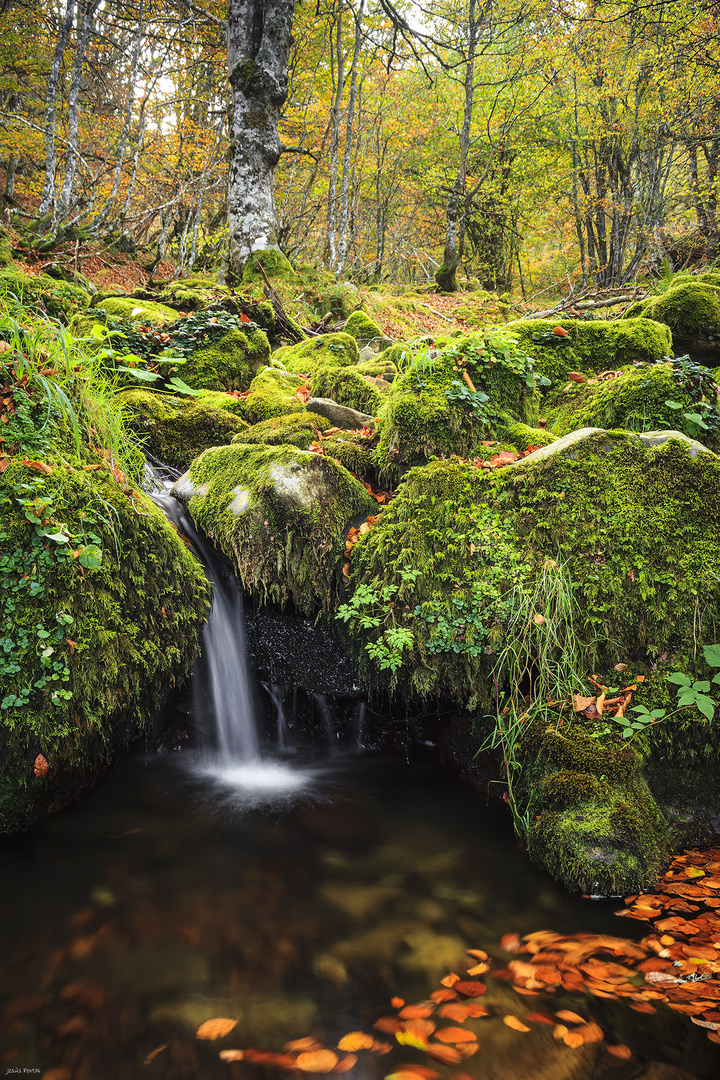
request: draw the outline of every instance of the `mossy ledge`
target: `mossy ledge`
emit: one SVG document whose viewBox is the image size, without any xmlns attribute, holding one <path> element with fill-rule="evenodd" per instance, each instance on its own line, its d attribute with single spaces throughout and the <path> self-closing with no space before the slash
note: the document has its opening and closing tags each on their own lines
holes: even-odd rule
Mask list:
<svg viewBox="0 0 720 1080">
<path fill-rule="evenodd" d="M 18 510 L 12 491 L 27 471 L 17 464 L 5 471 L 0 490 L 0 556 L 3 590 L 18 590 L 11 634 L 27 633 L 33 641 L 38 624 L 53 629 L 60 614 L 68 619 L 61 640 L 53 646 L 70 673 L 67 684 L 52 682 L 32 692 L 27 705 L 4 707 L 0 715 L 0 832 L 19 830 L 76 799 L 133 739 L 146 731 L 152 712 L 162 705 L 171 686 L 190 669 L 209 606 L 208 586 L 201 567 L 150 500 L 136 492 L 129 498 L 106 469 L 90 473 L 55 462 L 45 487 L 57 515 L 73 533 L 87 529 L 88 514 L 102 542 L 102 563 L 86 570 L 61 545 L 45 546 L 42 569 L 37 561 L 28 577 L 17 569 L 17 553 L 32 548 L 33 527 Z M 42 642 L 22 648 L 17 670 L 3 681 L 4 700 L 43 679 Z M 45 777 L 36 776 L 32 764 L 40 753 L 50 766 Z M 56 688 L 63 685 L 72 693 L 69 698 L 57 696 Z"/>
<path fill-rule="evenodd" d="M 376 504 L 360 483 L 334 460 L 289 446 L 235 444 L 206 451 L 173 488 L 173 494 L 187 505 L 194 520 L 231 559 L 243 587 L 261 602 L 292 603 L 303 612 L 328 611 L 336 601 L 340 587 L 346 534 L 352 519 L 370 514 Z"/>
</svg>

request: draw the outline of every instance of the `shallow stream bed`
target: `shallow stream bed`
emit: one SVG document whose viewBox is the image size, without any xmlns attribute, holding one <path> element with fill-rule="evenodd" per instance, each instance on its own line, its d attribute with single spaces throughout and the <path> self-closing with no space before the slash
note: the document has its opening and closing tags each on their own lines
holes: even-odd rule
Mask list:
<svg viewBox="0 0 720 1080">
<path fill-rule="evenodd" d="M 346 1032 L 372 1031 L 375 1020 L 392 1012 L 390 998 L 424 1001 L 446 973 L 470 967 L 465 948 L 484 949 L 503 967 L 502 935 L 547 929 L 642 937 L 646 925 L 613 916 L 614 905 L 566 895 L 515 846 L 508 818 L 422 761 L 409 765 L 368 756 L 294 768 L 297 782 L 280 795 L 191 770 L 189 754 L 126 757 L 94 793 L 31 831 L 0 843 L 0 1007 L 3 1016 L 0 1056 L 2 1074 L 42 1074 L 49 1080 L 134 1080 L 138 1077 L 267 1080 L 284 1075 L 268 1065 L 221 1061 L 219 1051 L 229 1048 L 281 1050 L 286 1041 L 313 1035 L 332 1048 Z M 507 983 L 489 976 L 482 1002 L 491 1014 L 476 1023 L 480 1051 L 454 1069 L 439 1065 L 412 1047 L 395 1044 L 389 1054 L 361 1056 L 350 1077 L 379 1080 L 406 1062 L 422 1063 L 455 1080 L 622 1080 L 720 1077 L 720 1052 L 689 1019 L 661 1006 L 653 1016 L 634 1013 L 626 1003 L 571 994 L 521 996 Z M 552 1028 L 539 1024 L 526 1033 L 507 1028 L 502 1016 L 563 1007 L 599 1020 L 610 1041 L 630 1046 L 632 1060 L 613 1059 L 602 1043 L 572 1049 L 552 1038 Z M 196 1039 L 197 1026 L 215 1017 L 240 1018 L 232 1033 L 218 1040 Z"/>
</svg>

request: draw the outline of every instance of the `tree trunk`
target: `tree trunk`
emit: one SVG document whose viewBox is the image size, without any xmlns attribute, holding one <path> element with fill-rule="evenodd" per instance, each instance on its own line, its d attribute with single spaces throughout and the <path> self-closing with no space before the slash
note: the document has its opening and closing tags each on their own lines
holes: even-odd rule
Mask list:
<svg viewBox="0 0 720 1080">
<path fill-rule="evenodd" d="M 363 38 L 362 29 L 362 22 L 364 10 L 364 0 L 360 0 L 360 4 L 356 17 L 354 50 L 351 67 L 350 85 L 346 121 L 346 139 L 344 153 L 340 201 L 340 214 L 338 234 L 337 266 L 332 267 L 338 274 L 342 273 L 347 256 L 349 225 L 349 192 L 352 161 L 353 131 L 359 57 Z"/>
<path fill-rule="evenodd" d="M 141 0 L 134 44 L 132 72 L 128 89 L 128 98 L 124 123 L 118 145 L 117 158 L 112 190 L 105 203 L 92 225 L 93 229 L 97 229 L 105 222 L 116 199 L 120 185 L 127 143 L 131 125 L 135 94 L 139 70 L 139 58 L 143 30 L 144 0 Z"/>
<path fill-rule="evenodd" d="M 68 0 L 66 12 L 54 53 L 48 80 L 44 117 L 45 157 L 45 179 L 38 216 L 43 217 L 54 206 L 55 196 L 55 174 L 57 166 L 57 151 L 55 141 L 55 105 L 58 89 L 61 62 L 73 23 L 75 0 Z"/>
<path fill-rule="evenodd" d="M 67 215 L 72 206 L 73 190 L 77 159 L 79 119 L 79 99 L 84 58 L 95 15 L 100 4 L 100 0 L 90 0 L 84 13 L 77 44 L 68 103 L 68 136 L 66 166 L 57 218 L 61 219 Z"/>
<path fill-rule="evenodd" d="M 474 99 L 474 75 L 477 35 L 478 30 L 475 15 L 475 0 L 470 0 L 468 16 L 468 49 L 465 69 L 464 86 L 464 108 L 463 121 L 460 137 L 460 155 L 456 179 L 448 198 L 446 213 L 445 245 L 442 264 L 435 273 L 435 281 L 443 291 L 451 292 L 457 291 L 456 273 L 462 259 L 466 220 L 464 195 L 465 191 L 470 140 L 470 132 Z"/>
<path fill-rule="evenodd" d="M 330 50 L 331 73 L 334 81 L 334 89 L 330 112 L 330 151 L 327 208 L 327 241 L 329 265 L 334 269 L 337 261 L 337 214 L 336 202 L 340 122 L 340 112 L 344 80 L 344 55 L 342 42 L 343 0 L 339 1 L 335 27 L 336 35 L 335 48 Z"/>
<path fill-rule="evenodd" d="M 247 260 L 254 252 L 277 248 L 277 226 L 274 193 L 274 173 L 281 154 L 278 127 L 280 112 L 288 93 L 288 67 L 295 0 L 230 0 L 228 14 L 228 54 L 231 95 L 228 195 L 228 212 L 230 263 L 235 273 L 240 275 Z"/>
</svg>

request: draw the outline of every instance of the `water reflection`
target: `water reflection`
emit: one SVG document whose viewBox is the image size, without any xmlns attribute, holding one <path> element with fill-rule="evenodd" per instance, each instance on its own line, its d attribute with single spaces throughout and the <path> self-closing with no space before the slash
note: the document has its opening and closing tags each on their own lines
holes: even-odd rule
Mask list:
<svg viewBox="0 0 720 1080">
<path fill-rule="evenodd" d="M 256 787 L 253 801 L 248 775 L 237 785 L 187 771 L 179 758 L 126 759 L 93 795 L 29 833 L 1 845 L 2 915 L 0 922 L 0 997 L 5 1021 L 0 1043 L 2 1068 L 63 1069 L 53 1080 L 133 1080 L 142 1075 L 178 1080 L 188 1077 L 272 1080 L 274 1071 L 242 1061 L 227 1064 L 217 1056 L 224 1047 L 264 1047 L 279 1051 L 287 1040 L 314 1034 L 332 1047 L 346 1032 L 371 1029 L 395 995 L 414 1002 L 424 999 L 448 970 L 465 971 L 463 951 L 472 946 L 496 955 L 502 934 L 547 928 L 642 936 L 645 927 L 616 919 L 608 907 L 565 895 L 516 848 L 507 822 L 425 764 L 409 767 L 368 758 L 319 770 L 270 765 L 282 785 L 299 780 L 294 790 Z M 720 1075 L 717 1050 L 683 1017 L 661 1009 L 655 1017 L 635 1014 L 622 1002 L 591 1002 L 605 1030 L 635 1051 L 632 1062 L 612 1061 L 600 1046 L 572 1050 L 553 1041 L 551 1029 L 522 1034 L 508 1029 L 499 1017 L 527 1005 L 508 984 L 491 980 L 484 1000 L 499 1016 L 482 1019 L 480 1053 L 462 1064 L 462 1073 L 477 1078 L 561 1080 L 696 1077 L 706 1080 Z M 398 1045 L 391 1054 L 362 1060 L 350 1077 L 385 1077 L 402 1061 L 423 1060 L 418 1051 Z M 211 1017 L 241 1017 L 232 1034 L 215 1043 L 195 1039 L 196 1028 Z M 563 995 L 563 1006 L 587 1008 L 579 996 Z M 459 1080 L 459 1073 L 436 1065 L 439 1073 Z M 542 996 L 531 999 L 535 1008 L 547 1007 Z M 665 1062 L 672 1071 L 660 1072 L 652 1062 Z"/>
</svg>

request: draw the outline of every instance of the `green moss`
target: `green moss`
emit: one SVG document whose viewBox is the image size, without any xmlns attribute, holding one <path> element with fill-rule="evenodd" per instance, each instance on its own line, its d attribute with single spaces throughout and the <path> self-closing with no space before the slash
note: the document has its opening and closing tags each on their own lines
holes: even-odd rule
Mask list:
<svg viewBox="0 0 720 1080">
<path fill-rule="evenodd" d="M 120 395 L 132 414 L 131 427 L 141 438 L 145 447 L 157 458 L 166 464 L 185 470 L 195 457 L 210 447 L 227 444 L 240 433 L 248 430 L 248 424 L 230 411 L 213 406 L 206 399 L 172 397 L 142 390 L 128 390 Z"/>
<path fill-rule="evenodd" d="M 339 322 L 347 320 L 349 316 L 361 307 L 361 300 L 356 287 L 348 283 L 333 284 L 319 283 L 315 288 L 305 286 L 304 292 L 308 302 L 317 318 L 321 319 L 330 314 L 334 322 Z"/>
<path fill-rule="evenodd" d="M 232 329 L 212 343 L 194 350 L 188 357 L 180 372 L 182 379 L 193 388 L 217 391 L 237 390 L 244 391 L 249 388 L 258 369 L 266 365 L 270 357 L 270 346 L 264 331 L 257 329 L 238 330 Z"/>
<path fill-rule="evenodd" d="M 245 399 L 231 392 L 219 391 L 221 392 L 209 391 L 203 391 L 200 397 L 196 399 L 214 407 L 214 408 L 229 412 L 235 416 L 245 419 L 247 410 Z"/>
<path fill-rule="evenodd" d="M 12 627 L 3 627 L 5 635 L 16 641 L 26 632 L 30 643 L 20 651 L 19 670 L 3 676 L 3 706 L 0 712 L 0 830 L 9 831 L 24 826 L 76 797 L 84 786 L 95 781 L 120 749 L 146 730 L 152 711 L 163 704 L 170 687 L 190 668 L 208 606 L 208 587 L 201 568 L 152 502 L 138 491 L 126 496 L 108 470 L 89 473 L 76 466 L 74 472 L 53 459 L 51 475 L 41 478 L 43 498 L 52 506 L 51 518 L 75 536 L 92 532 L 101 543 L 102 564 L 84 569 L 65 545 L 50 541 L 33 548 L 35 531 L 15 502 L 14 483 L 27 481 L 27 470 L 13 464 L 0 480 L 0 549 L 3 560 L 1 574 L 5 596 L 16 596 Z M 44 780 L 34 775 L 32 763 L 41 752 L 51 768 Z M 8 705 L 9 697 L 22 695 L 22 687 L 31 687 L 27 706 Z M 37 687 L 57 661 L 60 674 L 41 688 Z M 14 553 L 26 551 L 31 562 L 19 565 Z M 67 620 L 56 642 L 57 616 Z M 47 638 L 36 637 L 38 625 L 47 627 Z M 54 652 L 45 656 L 48 640 Z"/>
<path fill-rule="evenodd" d="M 377 358 L 377 363 L 384 366 L 385 370 L 392 371 L 404 370 L 409 364 L 413 357 L 413 351 L 410 345 L 406 343 L 399 343 L 390 346 L 382 351 Z"/>
<path fill-rule="evenodd" d="M 499 362 L 480 364 L 475 351 L 483 348 L 484 336 L 467 335 L 454 341 L 435 358 L 422 363 L 417 362 L 393 381 L 391 393 L 380 410 L 380 437 L 374 460 L 385 476 L 395 480 L 407 466 L 423 463 L 433 457 L 454 454 L 464 458 L 475 454 L 481 441 L 501 435 L 510 419 L 530 426 L 539 416 L 539 393 L 528 389 L 524 376 Z M 468 371 L 477 390 L 489 396 L 488 407 L 475 410 L 467 399 L 453 397 L 458 387 L 463 393 L 462 370 Z"/>
<path fill-rule="evenodd" d="M 278 248 L 269 248 L 268 249 L 255 251 L 246 261 L 244 266 L 242 280 L 247 283 L 264 280 L 257 264 L 259 264 L 269 278 L 276 278 L 288 280 L 297 280 L 297 275 L 289 261 Z"/>
<path fill-rule="evenodd" d="M 339 367 L 355 365 L 359 363 L 359 351 L 356 341 L 346 333 L 332 333 L 309 339 L 292 346 L 285 346 L 276 350 L 273 356 L 283 364 L 288 371 L 312 376 L 319 368 L 332 366 Z"/>
<path fill-rule="evenodd" d="M 175 487 L 180 497 L 189 500 L 190 513 L 203 530 L 212 534 L 223 551 L 230 557 L 245 588 L 263 602 L 272 601 L 284 604 L 290 600 L 305 613 L 330 607 L 340 586 L 346 535 L 349 524 L 357 515 L 370 513 L 375 504 L 360 483 L 329 458 L 284 446 L 238 444 L 208 451 L 192 465 L 187 475 Z"/>
<path fill-rule="evenodd" d="M 373 466 L 372 451 L 368 444 L 368 439 L 349 431 L 343 431 L 331 438 L 325 438 L 322 445 L 327 455 L 338 460 L 348 471 L 363 479 L 373 474 Z"/>
<path fill-rule="evenodd" d="M 344 367 L 331 366 L 316 369 L 311 384 L 313 397 L 328 398 L 338 403 L 372 416 L 376 416 L 387 392 L 383 393 L 370 381 L 370 377 L 366 375 L 356 367 Z"/>
<path fill-rule="evenodd" d="M 672 354 L 672 338 L 667 328 L 648 318 L 612 321 L 600 320 L 584 321 L 565 318 L 557 320 L 521 320 L 506 324 L 505 331 L 516 338 L 523 349 L 534 358 L 538 371 L 552 381 L 550 395 L 553 399 L 566 383 L 568 371 L 576 370 L 594 374 L 635 363 L 655 363 Z M 568 337 L 558 337 L 551 333 L 556 325 L 568 331 Z"/>
<path fill-rule="evenodd" d="M 10 240 L 6 230 L 0 225 L 0 267 L 12 269 L 15 267 L 15 263 L 12 251 Z"/>
<path fill-rule="evenodd" d="M 606 799 L 592 798 L 578 805 L 562 810 L 546 810 L 535 817 L 527 836 L 528 852 L 532 859 L 539 862 L 569 890 L 596 895 L 621 895 L 652 887 L 669 853 L 669 835 L 667 823 L 643 780 L 637 779 L 627 787 L 614 789 Z"/>
<path fill-rule="evenodd" d="M 76 285 L 63 281 L 58 281 L 44 274 L 32 275 L 18 270 L 4 269 L 0 271 L 0 298 L 13 294 L 27 309 L 49 315 L 66 324 L 81 310 L 87 307 L 90 301 L 90 294 Z"/>
<path fill-rule="evenodd" d="M 348 334 L 362 344 L 366 344 L 371 341 L 385 341 L 385 336 L 381 327 L 373 320 L 361 310 L 356 310 L 347 319 L 344 330 Z"/>
<path fill-rule="evenodd" d="M 590 773 L 579 772 L 568 769 L 561 769 L 544 775 L 538 783 L 535 793 L 535 802 L 545 809 L 553 811 L 563 810 L 590 801 L 605 801 L 612 790 L 608 782 Z"/>
<path fill-rule="evenodd" d="M 176 321 L 178 317 L 178 311 L 163 304 L 118 297 L 112 297 L 101 301 L 95 305 L 96 309 L 103 310 L 111 319 L 124 320 L 133 323 L 159 325 Z"/>
<path fill-rule="evenodd" d="M 318 431 L 324 432 L 331 426 L 329 421 L 317 414 L 311 414 L 303 411 L 274 417 L 255 424 L 246 431 L 235 436 L 232 441 L 252 445 L 256 444 L 271 445 L 291 445 L 306 451 L 312 442 L 316 440 Z"/>
<path fill-rule="evenodd" d="M 661 295 L 649 298 L 634 305 L 626 314 L 626 318 L 636 314 L 666 324 L 673 332 L 683 339 L 693 334 L 706 334 L 710 332 L 720 337 L 720 286 L 710 283 L 707 276 L 692 280 L 683 279 L 670 287 Z"/>
<path fill-rule="evenodd" d="M 545 446 L 555 441 L 556 436 L 545 428 L 533 427 L 514 420 L 508 416 L 504 420 L 502 431 L 505 441 L 517 450 L 525 450 L 532 446 L 536 448 Z"/>
<path fill-rule="evenodd" d="M 400 684 L 423 695 L 450 696 L 466 707 L 489 692 L 492 656 L 502 642 L 519 590 L 533 594 L 548 559 L 561 562 L 573 585 L 577 609 L 573 628 L 583 645 L 576 662 L 582 671 L 611 670 L 616 663 L 649 662 L 671 649 L 690 653 L 696 640 L 715 640 L 720 617 L 720 586 L 715 569 L 720 563 L 720 459 L 707 452 L 692 458 L 687 445 L 674 439 L 649 450 L 636 435 L 617 432 L 586 436 L 569 447 L 550 447 L 539 460 L 533 457 L 491 474 L 453 460 L 435 461 L 407 473 L 392 504 L 384 510 L 375 526 L 356 546 L 352 560 L 351 595 L 361 585 L 395 589 L 392 620 L 413 632 L 413 646 L 405 651 L 396 676 Z M 352 620 L 350 635 L 358 655 L 390 625 L 387 611 L 380 610 L 380 624 L 370 631 Z M 581 772 L 594 771 L 575 759 L 558 763 Z"/>
<path fill-rule="evenodd" d="M 303 411 L 304 407 L 296 392 L 298 388 L 306 384 L 302 376 L 272 368 L 266 368 L 255 377 L 250 386 L 250 392 L 246 402 L 246 417 L 253 424 L 276 417 Z"/>
<path fill-rule="evenodd" d="M 682 425 L 687 423 L 683 415 L 683 409 L 693 411 L 692 399 L 679 388 L 674 378 L 672 364 L 666 363 L 625 369 L 619 377 L 600 382 L 572 383 L 566 393 L 561 395 L 556 406 L 547 411 L 548 422 L 553 434 L 561 436 L 581 427 L 620 428 L 632 431 L 652 431 L 662 429 L 683 430 Z M 684 406 L 680 410 L 667 406 L 668 399 Z"/>
</svg>

